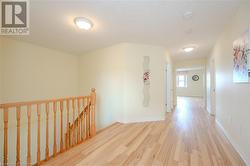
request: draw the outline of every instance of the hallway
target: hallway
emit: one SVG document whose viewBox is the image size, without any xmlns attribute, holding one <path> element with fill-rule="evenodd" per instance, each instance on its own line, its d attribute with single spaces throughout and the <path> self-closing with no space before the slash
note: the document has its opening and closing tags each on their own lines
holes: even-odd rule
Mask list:
<svg viewBox="0 0 250 166">
<path fill-rule="evenodd" d="M 54 1 L 44 0 L 25 0 L 18 2 L 14 0 L 0 0 L 0 149 L 0 165 L 44 165 L 115 166 L 145 165 L 164 166 L 250 166 L 250 28 L 250 0 L 141 0 L 137 1 L 125 0 L 107 0 L 103 1 L 83 0 L 58 0 Z"/>
<path fill-rule="evenodd" d="M 201 107 L 202 103 L 202 100 L 198 98 L 182 97 L 178 97 L 178 105 L 175 111 L 166 115 L 165 121 L 124 124 L 117 123 L 107 128 L 100 132 L 94 137 L 83 144 L 79 145 L 49 161 L 44 163 L 44 165 L 89 165 L 93 166 L 96 165 L 100 166 L 105 165 L 154 165 L 158 166 L 162 165 L 177 166 L 210 166 L 208 165 L 215 166 L 240 166 L 244 164 L 237 153 L 233 149 L 227 140 L 215 125 L 214 117 L 209 116 Z"/>
</svg>

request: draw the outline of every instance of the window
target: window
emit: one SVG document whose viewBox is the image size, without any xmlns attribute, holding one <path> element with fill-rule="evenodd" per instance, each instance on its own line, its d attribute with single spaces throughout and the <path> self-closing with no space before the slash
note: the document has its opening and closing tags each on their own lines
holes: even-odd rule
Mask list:
<svg viewBox="0 0 250 166">
<path fill-rule="evenodd" d="M 177 87 L 187 87 L 187 76 L 185 75 L 177 75 Z"/>
</svg>

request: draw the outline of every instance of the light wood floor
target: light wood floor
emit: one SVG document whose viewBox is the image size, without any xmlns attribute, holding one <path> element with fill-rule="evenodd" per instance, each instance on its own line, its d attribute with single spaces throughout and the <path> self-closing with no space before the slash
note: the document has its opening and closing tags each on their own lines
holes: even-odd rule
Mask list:
<svg viewBox="0 0 250 166">
<path fill-rule="evenodd" d="M 231 145 L 216 126 L 214 119 L 201 109 L 201 99 L 195 98 L 178 98 L 178 105 L 176 109 L 173 113 L 167 113 L 165 121 L 125 124 L 116 123 L 98 134 L 90 140 L 82 144 L 77 146 L 66 152 L 52 159 L 48 162 L 43 164 L 48 165 L 73 166 L 72 165 L 84 166 L 86 165 L 93 166 L 101 166 L 136 165 L 141 166 L 148 165 L 161 166 L 161 165 L 174 166 L 241 166 L 245 165 L 238 155 L 234 150 Z"/>
</svg>

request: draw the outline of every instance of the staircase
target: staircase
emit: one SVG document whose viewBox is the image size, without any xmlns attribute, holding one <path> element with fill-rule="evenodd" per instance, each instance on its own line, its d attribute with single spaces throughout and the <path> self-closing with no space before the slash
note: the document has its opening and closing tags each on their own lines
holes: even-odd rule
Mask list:
<svg viewBox="0 0 250 166">
<path fill-rule="evenodd" d="M 0 113 L 3 113 L 3 138 L 0 138 L 3 142 L 3 151 L 0 155 L 3 160 L 0 165 L 13 165 L 13 162 L 18 166 L 26 164 L 29 165 L 39 165 L 45 161 L 62 153 L 96 135 L 95 118 L 96 92 L 93 87 L 89 96 L 81 96 L 47 100 L 24 102 L 0 104 Z M 24 138 L 23 134 L 21 136 L 21 132 L 27 134 L 25 141 L 26 143 L 26 150 L 21 144 L 21 137 Z M 15 149 L 10 149 L 10 144 L 14 143 L 13 138 L 8 136 L 16 134 Z M 30 139 L 36 133 L 36 138 L 35 142 L 38 144 L 35 147 L 30 143 L 35 141 Z M 27 153 L 25 154 L 26 161 L 21 160 L 24 150 Z M 41 138 L 45 138 L 45 146 L 41 146 Z M 43 134 L 41 131 L 41 125 L 46 126 Z M 31 130 L 32 125 L 38 126 L 36 130 Z M 31 153 L 31 149 L 35 149 L 36 149 L 36 154 Z M 8 117 L 14 112 L 16 117 Z M 42 158 L 41 151 L 45 151 L 44 157 Z M 24 128 L 23 121 L 25 121 L 27 128 Z M 53 145 L 52 145 L 50 140 L 53 136 Z M 58 118 L 60 122 L 59 127 L 57 122 Z M 13 133 L 13 126 L 15 126 L 14 131 L 17 133 Z M 23 118 L 27 118 L 27 123 Z M 8 127 L 12 125 L 12 129 Z M 53 151 L 49 148 L 53 147 Z M 54 123 L 50 124 L 51 120 Z M 36 120 L 35 123 L 34 125 L 34 119 Z M 26 111 L 26 114 L 22 113 Z M 59 113 L 60 117 L 57 117 Z M 25 132 L 22 130 L 28 130 Z M 25 115 L 28 117 L 23 117 Z M 9 158 L 13 160 L 10 161 Z M 14 157 L 15 161 L 13 161 Z"/>
<path fill-rule="evenodd" d="M 94 117 L 93 110 L 91 113 L 90 111 L 91 105 L 92 107 L 91 102 L 88 102 L 88 103 L 75 120 L 74 122 L 70 123 L 69 124 L 69 128 L 65 134 L 65 141 L 68 145 L 68 147 L 71 147 L 77 144 L 81 143 L 87 139 L 90 138 L 95 135 L 95 128 L 94 119 L 90 121 L 90 117 Z M 84 126 L 86 123 L 86 127 Z M 92 115 L 89 114 L 92 113 Z M 85 130 L 86 128 L 86 132 Z"/>
</svg>

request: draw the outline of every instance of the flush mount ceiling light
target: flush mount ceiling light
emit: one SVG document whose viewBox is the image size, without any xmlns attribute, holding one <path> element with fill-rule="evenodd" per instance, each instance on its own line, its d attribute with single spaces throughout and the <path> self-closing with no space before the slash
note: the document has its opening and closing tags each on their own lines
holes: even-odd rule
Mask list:
<svg viewBox="0 0 250 166">
<path fill-rule="evenodd" d="M 192 19 L 193 15 L 193 12 L 192 11 L 188 11 L 183 14 L 183 18 L 184 20 L 188 20 Z"/>
<path fill-rule="evenodd" d="M 74 22 L 79 29 L 89 30 L 93 27 L 93 23 L 88 19 L 83 17 L 76 17 L 74 20 Z"/>
<path fill-rule="evenodd" d="M 194 49 L 194 47 L 185 47 L 184 46 L 183 51 L 189 53 L 187 52 L 192 52 Z"/>
</svg>

